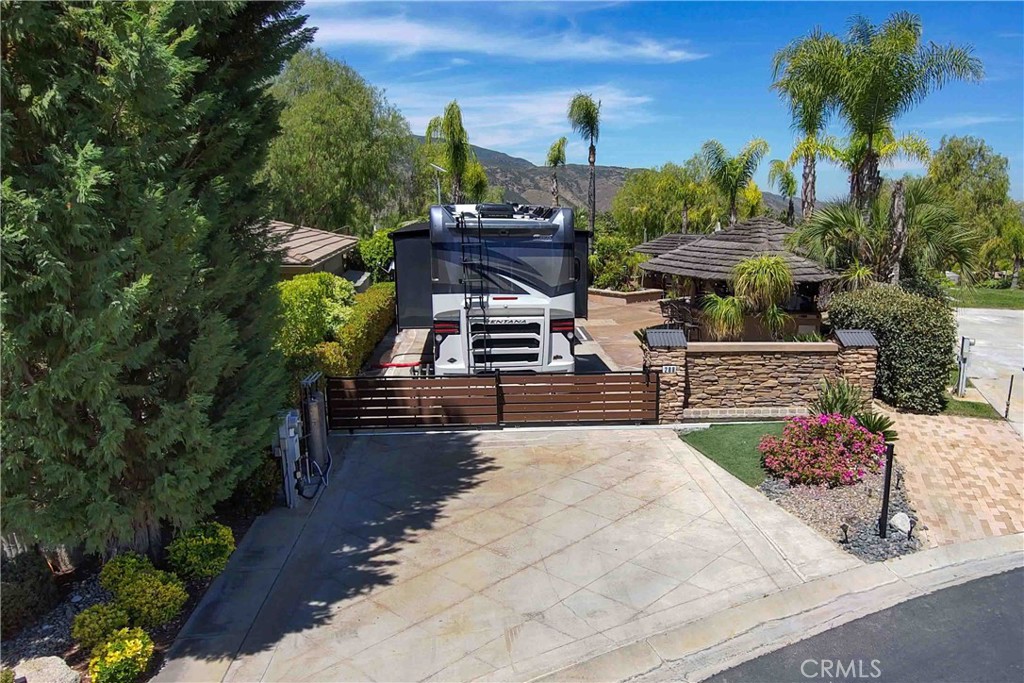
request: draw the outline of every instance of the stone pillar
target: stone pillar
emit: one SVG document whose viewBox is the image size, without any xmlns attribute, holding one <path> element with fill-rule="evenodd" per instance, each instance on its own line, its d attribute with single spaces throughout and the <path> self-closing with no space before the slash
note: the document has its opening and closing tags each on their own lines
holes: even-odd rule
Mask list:
<svg viewBox="0 0 1024 683">
<path fill-rule="evenodd" d="M 645 345 L 643 349 L 645 364 L 651 371 L 660 373 L 659 384 L 659 422 L 664 423 L 672 423 L 679 422 L 683 417 L 683 412 L 686 406 L 686 348 L 650 348 Z M 674 372 L 670 371 L 674 367 Z"/>
<path fill-rule="evenodd" d="M 850 383 L 861 388 L 866 403 L 870 403 L 875 387 L 877 359 L 877 347 L 853 347 L 841 346 L 837 359 L 837 376 L 844 378 Z"/>
</svg>

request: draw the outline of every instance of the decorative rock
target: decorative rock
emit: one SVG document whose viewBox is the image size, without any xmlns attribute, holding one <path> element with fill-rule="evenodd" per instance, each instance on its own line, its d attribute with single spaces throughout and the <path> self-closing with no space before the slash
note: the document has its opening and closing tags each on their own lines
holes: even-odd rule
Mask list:
<svg viewBox="0 0 1024 683">
<path fill-rule="evenodd" d="M 15 677 L 25 676 L 27 683 L 80 683 L 80 674 L 68 666 L 61 657 L 51 656 L 28 659 L 15 667 Z"/>
<path fill-rule="evenodd" d="M 911 527 L 911 521 L 908 515 L 903 512 L 899 512 L 891 518 L 890 523 L 893 527 L 905 534 L 909 534 Z"/>
<path fill-rule="evenodd" d="M 76 604 L 82 601 L 82 596 L 77 594 L 76 594 L 72 596 L 71 596 L 70 600 L 71 602 Z"/>
</svg>

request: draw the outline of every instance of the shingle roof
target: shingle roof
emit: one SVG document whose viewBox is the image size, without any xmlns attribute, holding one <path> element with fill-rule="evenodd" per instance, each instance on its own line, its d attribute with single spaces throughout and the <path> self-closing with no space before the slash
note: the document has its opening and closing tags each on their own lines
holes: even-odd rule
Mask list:
<svg viewBox="0 0 1024 683">
<path fill-rule="evenodd" d="M 705 236 L 705 235 L 697 233 L 669 233 L 634 247 L 632 251 L 645 254 L 660 255 L 684 245 Z"/>
<path fill-rule="evenodd" d="M 298 266 L 311 266 L 353 249 L 359 240 L 355 237 L 307 227 L 299 226 L 279 221 L 270 221 L 269 230 L 272 236 L 277 239 L 282 250 L 282 261 L 285 265 Z"/>
<path fill-rule="evenodd" d="M 836 278 L 837 274 L 827 269 L 818 263 L 789 251 L 784 244 L 785 237 L 795 229 L 779 222 L 765 217 L 758 217 L 740 223 L 726 230 L 701 237 L 640 264 L 641 268 L 649 271 L 708 280 L 730 280 L 735 265 L 748 258 L 764 254 L 781 256 L 790 268 L 795 282 L 820 282 Z"/>
<path fill-rule="evenodd" d="M 666 329 L 648 328 L 645 334 L 648 345 L 653 348 L 687 348 L 687 341 L 684 331 L 680 329 Z"/>
</svg>

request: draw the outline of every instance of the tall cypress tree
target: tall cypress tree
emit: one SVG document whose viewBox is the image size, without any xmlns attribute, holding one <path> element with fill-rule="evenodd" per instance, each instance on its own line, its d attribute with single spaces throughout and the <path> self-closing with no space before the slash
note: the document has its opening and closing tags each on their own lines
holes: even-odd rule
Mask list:
<svg viewBox="0 0 1024 683">
<path fill-rule="evenodd" d="M 2 199 L 3 353 L 2 509 L 5 527 L 48 543 L 80 543 L 95 551 L 122 544 L 151 550 L 165 525 L 188 526 L 209 513 L 254 466 L 271 438 L 284 391 L 282 363 L 271 347 L 277 317 L 273 290 L 279 267 L 265 230 L 264 202 L 253 180 L 276 128 L 278 107 L 265 91 L 266 82 L 313 36 L 298 13 L 301 3 L 3 3 Z"/>
</svg>

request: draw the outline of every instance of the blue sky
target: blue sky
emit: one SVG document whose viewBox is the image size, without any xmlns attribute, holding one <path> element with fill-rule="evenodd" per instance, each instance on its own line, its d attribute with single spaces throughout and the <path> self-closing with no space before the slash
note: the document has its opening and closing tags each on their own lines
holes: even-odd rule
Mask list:
<svg viewBox="0 0 1024 683">
<path fill-rule="evenodd" d="M 788 156 L 794 140 L 787 109 L 771 90 L 770 58 L 778 48 L 816 27 L 842 34 L 849 16 L 861 12 L 877 23 L 895 11 L 907 9 L 921 16 L 926 40 L 971 44 L 987 74 L 983 84 L 952 84 L 931 96 L 896 123 L 897 132 L 923 135 L 936 147 L 943 135 L 978 135 L 1009 159 L 1013 197 L 1024 198 L 1024 5 L 1020 3 L 545 3 L 309 3 L 310 24 L 319 28 L 315 45 L 355 68 L 403 112 L 416 134 L 453 98 L 459 99 L 472 143 L 541 163 L 549 143 L 561 135 L 570 136 L 569 163 L 586 163 L 585 144 L 573 138 L 565 119 L 566 104 L 575 90 L 589 91 L 602 100 L 602 124 L 597 163 L 641 168 L 686 160 L 710 137 L 735 150 L 755 135 L 768 140 L 772 158 Z M 845 173 L 826 164 L 819 172 L 818 195 L 826 199 L 845 193 Z M 924 172 L 920 163 L 899 161 L 887 173 Z M 766 188 L 767 162 L 756 179 Z M 843 134 L 841 123 L 831 132 Z"/>
</svg>

